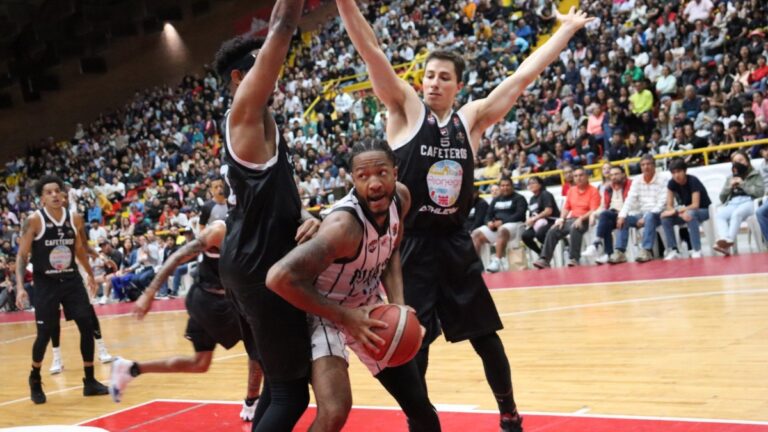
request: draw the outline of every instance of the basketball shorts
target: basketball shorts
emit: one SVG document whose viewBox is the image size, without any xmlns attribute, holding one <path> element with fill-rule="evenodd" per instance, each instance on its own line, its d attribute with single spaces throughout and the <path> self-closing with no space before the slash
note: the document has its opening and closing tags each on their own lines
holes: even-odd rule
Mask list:
<svg viewBox="0 0 768 432">
<path fill-rule="evenodd" d="M 369 370 L 374 377 L 385 368 L 385 364 L 377 362 L 368 352 L 363 345 L 359 343 L 339 326 L 334 323 L 323 318 L 312 315 L 308 315 L 309 330 L 311 337 L 312 361 L 316 360 L 323 357 L 332 356 L 342 358 L 349 364 L 349 357 L 347 347 L 353 351 L 360 360 Z M 369 305 L 382 304 L 385 302 L 379 298 L 373 297 Z"/>
<path fill-rule="evenodd" d="M 79 276 L 69 279 L 34 278 L 35 298 L 34 302 L 36 323 L 40 325 L 50 325 L 59 321 L 60 317 L 60 305 L 63 309 L 65 318 L 67 321 L 82 318 L 90 318 L 92 307 L 82 280 Z"/>
<path fill-rule="evenodd" d="M 213 351 L 217 343 L 228 349 L 236 345 L 242 338 L 239 315 L 235 310 L 230 299 L 223 295 L 210 292 L 193 285 L 188 294 L 185 301 L 189 317 L 186 330 L 185 337 L 192 342 L 196 352 Z"/>
<path fill-rule="evenodd" d="M 482 276 L 483 266 L 474 248 L 469 233 L 461 230 L 454 233 L 442 234 L 408 235 L 407 230 L 401 245 L 401 253 L 405 302 L 416 310 L 421 323 L 426 329 L 424 344 L 428 345 L 436 339 L 442 331 L 449 342 L 457 342 L 492 333 L 503 328 L 498 312 Z"/>
<path fill-rule="evenodd" d="M 310 377 L 311 353 L 306 313 L 291 305 L 260 282 L 255 284 L 232 284 L 226 285 L 236 300 L 236 306 L 246 320 L 254 341 L 265 376 L 272 381 L 290 381 Z"/>
</svg>

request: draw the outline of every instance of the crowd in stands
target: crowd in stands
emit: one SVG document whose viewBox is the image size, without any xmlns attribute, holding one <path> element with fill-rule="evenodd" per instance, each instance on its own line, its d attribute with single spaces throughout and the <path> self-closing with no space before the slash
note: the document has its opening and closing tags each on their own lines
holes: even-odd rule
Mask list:
<svg viewBox="0 0 768 432">
<path fill-rule="evenodd" d="M 689 225 L 691 216 L 666 200 L 669 183 L 655 180 L 657 173 L 631 187 L 622 170 L 603 169 L 603 184 L 593 192 L 584 165 L 768 137 L 768 3 L 760 0 L 671 0 L 585 0 L 580 7 L 597 18 L 573 38 L 570 45 L 526 92 L 504 120 L 486 131 L 476 158 L 476 179 L 482 180 L 562 169 L 565 174 L 562 207 L 545 187 L 560 182 L 560 175 L 529 179 L 526 187 L 534 194 L 525 211 L 514 213 L 521 230 L 497 236 L 487 232 L 474 235 L 478 248 L 485 243 L 516 238 L 541 257 L 541 267 L 548 266 L 559 239 L 570 235 L 570 260 L 579 261 L 581 235 L 596 224 L 604 261 L 622 262 L 626 239 L 618 235 L 615 248 L 610 239 L 614 228 L 663 225 L 666 230 L 681 222 Z M 188 238 L 199 223 L 226 206 L 223 182 L 219 181 L 222 120 L 229 101 L 228 91 L 214 72 L 207 68 L 202 76 L 187 75 L 177 87 L 164 86 L 139 92 L 123 107 L 77 128 L 71 139 L 59 142 L 50 137 L 26 157 L 7 162 L 0 197 L 0 283 L 7 285 L 15 278 L 13 264 L 21 221 L 37 207 L 31 191 L 35 179 L 52 172 L 66 179 L 69 208 L 82 213 L 89 224 L 94 263 L 104 286 L 102 298 L 134 298 L 165 257 Z M 305 38 L 297 37 L 284 75 L 275 92 L 272 105 L 278 125 L 292 153 L 298 187 L 306 207 L 332 203 L 351 188 L 347 156 L 352 143 L 367 137 L 383 138 L 388 114 L 370 91 L 344 92 L 343 88 L 367 80 L 365 66 L 354 51 L 339 19 L 332 19 Z M 457 106 L 486 95 L 514 70 L 555 22 L 556 4 L 549 0 L 385 1 L 362 6 L 392 64 L 407 64 L 436 46 L 462 51 L 468 64 Z M 508 198 L 491 203 L 490 215 L 513 201 L 507 197 L 526 184 L 504 182 L 492 191 Z M 733 220 L 718 222 L 719 247 L 727 252 L 733 241 Z M 734 205 L 733 214 L 756 190 L 726 193 L 721 199 Z M 183 267 L 161 295 L 177 294 Z M 631 173 L 649 174 L 650 167 L 641 162 L 630 166 Z M 701 163 L 701 156 L 688 156 L 680 163 L 692 167 Z M 734 152 L 714 154 L 715 161 L 730 162 Z M 475 216 L 473 230 L 486 225 L 485 216 Z M 760 157 L 760 146 L 747 149 L 746 157 Z M 648 217 L 648 213 L 665 214 L 667 218 Z M 332 79 L 330 97 L 323 91 Z M 418 89 L 419 78 L 409 78 Z"/>
</svg>

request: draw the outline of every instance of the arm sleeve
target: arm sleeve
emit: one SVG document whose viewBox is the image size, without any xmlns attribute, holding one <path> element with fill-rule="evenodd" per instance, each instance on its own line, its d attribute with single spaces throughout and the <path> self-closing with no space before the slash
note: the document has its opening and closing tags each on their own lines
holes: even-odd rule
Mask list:
<svg viewBox="0 0 768 432">
<path fill-rule="evenodd" d="M 473 230 L 485 224 L 486 218 L 488 211 L 489 207 L 488 203 L 484 200 L 480 199 L 475 207 L 475 220 Z"/>
<path fill-rule="evenodd" d="M 513 201 L 514 208 L 514 212 L 510 218 L 510 222 L 520 222 L 525 221 L 525 217 L 528 205 L 525 199 L 522 195 L 516 194 Z"/>
<path fill-rule="evenodd" d="M 210 218 L 212 211 L 213 205 L 213 201 L 207 201 L 203 206 L 199 218 L 199 223 L 201 227 L 206 226 Z"/>
</svg>

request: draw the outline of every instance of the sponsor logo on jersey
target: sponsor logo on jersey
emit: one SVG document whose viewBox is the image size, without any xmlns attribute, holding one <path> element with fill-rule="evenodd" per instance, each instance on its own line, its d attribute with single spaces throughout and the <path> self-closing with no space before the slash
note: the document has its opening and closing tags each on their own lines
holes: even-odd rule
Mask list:
<svg viewBox="0 0 768 432">
<path fill-rule="evenodd" d="M 460 125 L 460 120 L 458 116 L 454 116 L 453 118 L 453 122 L 456 127 L 459 127 Z"/>
<path fill-rule="evenodd" d="M 375 250 L 378 244 L 378 240 L 374 240 L 370 241 L 367 247 L 368 253 L 373 253 Z"/>
<path fill-rule="evenodd" d="M 52 268 L 58 271 L 61 271 L 67 269 L 71 266 L 72 262 L 72 253 L 69 247 L 62 245 L 58 245 L 50 251 L 49 258 L 49 262 Z"/>
<path fill-rule="evenodd" d="M 53 228 L 53 224 L 51 223 L 47 223 L 46 226 L 48 228 Z"/>
<path fill-rule="evenodd" d="M 464 143 L 465 141 L 466 135 L 465 137 L 464 133 L 463 133 L 459 131 L 456 135 L 457 140 L 461 143 Z"/>
<path fill-rule="evenodd" d="M 448 129 L 443 127 L 439 129 L 440 131 L 441 136 L 446 137 L 448 136 Z"/>
<path fill-rule="evenodd" d="M 397 238 L 399 229 L 399 225 L 398 223 L 394 223 L 392 227 L 392 235 Z"/>
<path fill-rule="evenodd" d="M 430 125 L 435 125 L 436 123 L 436 119 L 433 114 L 429 114 L 427 120 Z"/>
<path fill-rule="evenodd" d="M 463 176 L 463 168 L 458 162 L 451 160 L 441 160 L 432 165 L 429 170 L 427 176 L 427 183 L 430 197 L 433 202 L 441 207 L 446 208 L 453 206 L 458 199 L 461 191 Z"/>
</svg>

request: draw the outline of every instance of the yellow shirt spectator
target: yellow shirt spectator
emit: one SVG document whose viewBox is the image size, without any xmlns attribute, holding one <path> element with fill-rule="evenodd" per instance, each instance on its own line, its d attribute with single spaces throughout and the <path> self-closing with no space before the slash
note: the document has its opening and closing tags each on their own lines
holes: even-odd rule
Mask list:
<svg viewBox="0 0 768 432">
<path fill-rule="evenodd" d="M 653 95 L 649 90 L 645 89 L 630 96 L 631 110 L 634 114 L 639 115 L 643 113 L 651 110 L 653 106 Z"/>
</svg>

